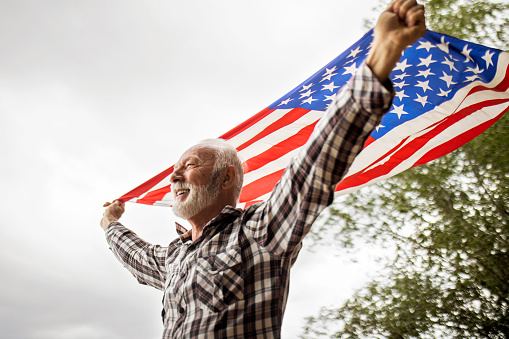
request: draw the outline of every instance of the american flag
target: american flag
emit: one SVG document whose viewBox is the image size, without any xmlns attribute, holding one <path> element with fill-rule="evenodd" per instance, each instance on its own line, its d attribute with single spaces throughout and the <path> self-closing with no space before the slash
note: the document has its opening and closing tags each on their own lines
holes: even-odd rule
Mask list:
<svg viewBox="0 0 509 339">
<path fill-rule="evenodd" d="M 345 177 L 338 185 L 336 191 L 337 195 L 345 194 L 397 174 L 411 167 L 423 164 L 451 152 L 483 132 L 504 114 L 509 108 L 509 53 L 472 43 L 434 32 L 428 31 L 426 35 L 405 50 L 391 75 L 396 94 L 391 108 L 370 136 Z M 294 154 L 307 140 L 316 124 L 338 91 L 351 77 L 366 57 L 371 45 L 373 36 L 371 30 L 351 47 L 290 92 L 260 112 L 220 137 L 229 141 L 238 151 L 241 158 L 245 160 L 245 180 L 239 203 L 243 207 L 266 199 L 277 182 Z M 124 195 L 119 200 L 152 205 L 172 206 L 170 175 L 173 170 L 172 166 Z"/>
</svg>

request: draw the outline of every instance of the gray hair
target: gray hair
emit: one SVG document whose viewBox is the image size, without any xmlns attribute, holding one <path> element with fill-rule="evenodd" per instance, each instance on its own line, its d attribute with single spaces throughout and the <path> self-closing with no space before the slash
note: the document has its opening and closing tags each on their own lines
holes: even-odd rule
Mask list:
<svg viewBox="0 0 509 339">
<path fill-rule="evenodd" d="M 218 174 L 218 172 L 229 166 L 233 165 L 236 169 L 237 175 L 235 183 L 234 198 L 238 203 L 243 183 L 244 171 L 242 161 L 239 156 L 236 149 L 224 139 L 207 139 L 201 141 L 193 147 L 203 147 L 212 150 L 215 156 L 214 174 Z"/>
</svg>

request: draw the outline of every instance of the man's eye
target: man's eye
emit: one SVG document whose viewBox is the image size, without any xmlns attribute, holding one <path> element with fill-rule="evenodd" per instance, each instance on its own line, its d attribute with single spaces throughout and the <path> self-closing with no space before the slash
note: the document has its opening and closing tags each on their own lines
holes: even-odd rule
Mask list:
<svg viewBox="0 0 509 339">
<path fill-rule="evenodd" d="M 186 168 L 196 167 L 195 166 L 195 164 L 193 163 L 188 163 L 187 165 L 186 163 Z"/>
</svg>

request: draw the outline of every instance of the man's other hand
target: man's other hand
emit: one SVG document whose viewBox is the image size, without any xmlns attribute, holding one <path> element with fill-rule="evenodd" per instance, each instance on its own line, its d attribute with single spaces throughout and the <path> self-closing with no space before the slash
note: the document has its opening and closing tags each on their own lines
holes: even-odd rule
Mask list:
<svg viewBox="0 0 509 339">
<path fill-rule="evenodd" d="M 106 231 L 107 227 L 113 222 L 119 220 L 125 210 L 125 204 L 119 200 L 115 200 L 113 203 L 107 202 L 103 205 L 103 207 L 107 207 L 103 215 L 103 217 L 100 223 L 101 227 Z"/>
</svg>

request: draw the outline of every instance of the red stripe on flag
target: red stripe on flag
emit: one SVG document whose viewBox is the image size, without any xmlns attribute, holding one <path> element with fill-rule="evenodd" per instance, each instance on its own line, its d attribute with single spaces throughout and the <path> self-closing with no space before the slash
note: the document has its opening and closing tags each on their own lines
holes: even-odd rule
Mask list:
<svg viewBox="0 0 509 339">
<path fill-rule="evenodd" d="M 168 193 L 171 192 L 171 185 L 168 185 L 153 191 L 148 192 L 143 198 L 137 200 L 137 203 L 147 204 L 152 206 L 155 202 L 163 200 L 164 196 Z"/>
<path fill-rule="evenodd" d="M 452 139 L 446 143 L 438 146 L 428 152 L 416 162 L 413 166 L 414 167 L 421 165 L 438 158 L 453 151 L 461 146 L 467 142 L 473 139 L 479 135 L 492 125 L 504 114 L 507 109 L 496 117 L 465 132 Z"/>
<path fill-rule="evenodd" d="M 168 176 L 173 172 L 173 165 L 157 175 L 120 197 L 118 200 L 125 202 L 140 196 L 151 189 Z"/>
<path fill-rule="evenodd" d="M 273 123 L 268 126 L 263 130 L 252 138 L 236 148 L 239 152 L 252 144 L 257 141 L 275 132 L 280 129 L 289 125 L 297 120 L 309 112 L 310 110 L 299 108 L 294 108 L 279 119 Z"/>
<path fill-rule="evenodd" d="M 230 139 L 239 134 L 250 127 L 254 125 L 259 121 L 269 115 L 276 110 L 272 109 L 266 108 L 261 111 L 247 120 L 232 129 L 221 136 L 219 138 L 227 140 Z"/>
<path fill-rule="evenodd" d="M 281 142 L 273 146 L 264 152 L 247 160 L 244 164 L 244 168 L 246 168 L 246 173 L 256 170 L 292 151 L 306 143 L 314 129 L 317 122 L 315 122 L 305 127 L 295 134 Z"/>
<path fill-rule="evenodd" d="M 277 182 L 281 179 L 284 169 L 280 170 L 265 176 L 251 183 L 244 186 L 241 192 L 240 201 L 238 202 L 242 203 L 249 202 L 253 200 L 259 200 L 259 196 L 260 197 L 272 191 Z"/>
</svg>

